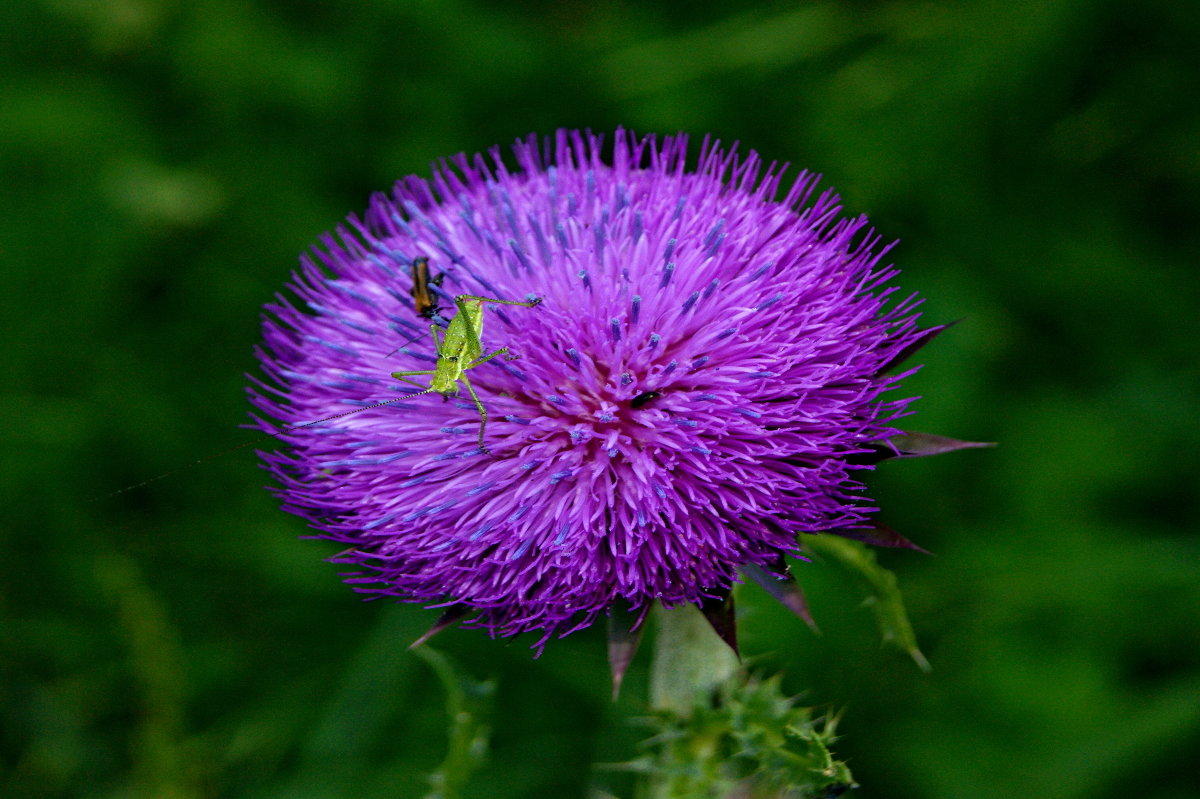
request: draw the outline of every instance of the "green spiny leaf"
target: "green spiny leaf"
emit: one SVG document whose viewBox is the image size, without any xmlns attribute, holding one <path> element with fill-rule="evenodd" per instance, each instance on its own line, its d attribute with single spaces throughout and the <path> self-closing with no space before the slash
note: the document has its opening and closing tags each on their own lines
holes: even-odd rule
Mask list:
<svg viewBox="0 0 1200 799">
<path fill-rule="evenodd" d="M 488 722 L 495 685 L 493 681 L 477 681 L 471 678 L 447 656 L 425 645 L 412 651 L 429 664 L 443 685 L 447 696 L 447 713 L 450 721 L 447 754 L 441 765 L 427 777 L 431 787 L 424 799 L 456 799 L 469 778 L 486 760 L 491 730 Z"/>
<path fill-rule="evenodd" d="M 865 603 L 874 613 L 884 642 L 898 647 L 909 655 L 923 671 L 930 672 L 930 665 L 918 648 L 913 630 L 903 603 L 894 573 L 878 565 L 874 552 L 862 543 L 832 534 L 806 537 L 805 542 L 814 552 L 834 560 L 853 572 L 860 578 L 868 593 Z"/>
</svg>

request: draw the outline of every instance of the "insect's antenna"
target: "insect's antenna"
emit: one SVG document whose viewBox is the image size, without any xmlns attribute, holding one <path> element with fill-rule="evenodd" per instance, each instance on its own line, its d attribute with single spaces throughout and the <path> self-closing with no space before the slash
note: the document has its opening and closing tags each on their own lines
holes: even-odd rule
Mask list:
<svg viewBox="0 0 1200 799">
<path fill-rule="evenodd" d="M 400 351 L 410 344 L 417 340 L 419 334 L 413 334 L 406 339 L 401 345 L 385 355 L 384 359 L 390 358 L 391 356 Z"/>
<path fill-rule="evenodd" d="M 135 490 L 237 451 L 259 443 L 256 439 L 235 446 L 203 457 L 172 470 L 109 493 L 92 498 L 89 502 L 93 502 L 114 497 Z M 426 390 L 351 410 L 305 423 L 284 426 L 275 430 L 261 430 L 261 432 L 287 445 L 287 441 L 280 439 L 279 435 L 292 430 L 297 430 L 332 421 L 359 413 L 393 404 L 430 391 Z"/>
</svg>

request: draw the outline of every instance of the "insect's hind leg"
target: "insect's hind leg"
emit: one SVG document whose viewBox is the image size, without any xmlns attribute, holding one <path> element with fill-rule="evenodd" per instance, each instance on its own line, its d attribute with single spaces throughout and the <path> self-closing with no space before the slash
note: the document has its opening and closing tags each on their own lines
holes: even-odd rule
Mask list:
<svg viewBox="0 0 1200 799">
<path fill-rule="evenodd" d="M 491 454 L 484 442 L 484 437 L 488 414 L 486 409 L 466 375 L 462 374 L 459 378 L 467 388 L 469 393 L 475 404 L 481 419 L 478 442 L 480 450 L 484 453 L 489 455 Z"/>
</svg>

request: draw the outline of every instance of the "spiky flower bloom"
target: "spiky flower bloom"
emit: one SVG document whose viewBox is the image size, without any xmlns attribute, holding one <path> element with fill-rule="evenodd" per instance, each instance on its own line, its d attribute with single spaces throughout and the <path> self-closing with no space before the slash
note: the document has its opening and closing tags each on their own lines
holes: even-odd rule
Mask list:
<svg viewBox="0 0 1200 799">
<path fill-rule="evenodd" d="M 842 218 L 838 197 L 827 191 L 813 199 L 816 177 L 805 173 L 784 187 L 781 170 L 706 141 L 692 172 L 686 165 L 686 138 L 638 138 L 619 130 L 608 154 L 593 135 L 562 131 L 541 146 L 533 137 L 514 145 L 518 171 L 504 164 L 499 151 L 441 164 L 430 181 L 408 176 L 305 258 L 290 287 L 300 304 L 281 297 L 269 309 L 260 361 L 271 380 L 250 392 L 257 407 L 285 427 L 262 426 L 290 444 L 290 451 L 264 455 L 286 509 L 305 518 L 322 536 L 349 546 L 339 559 L 357 567 L 346 579 L 356 590 L 443 606 L 498 635 L 540 630 L 541 639 L 583 628 L 615 605 L 640 611 L 655 603 L 700 605 L 725 596 L 739 573 L 783 576 L 783 556 L 797 554 L 799 533 L 833 532 L 862 538 L 874 511 L 854 471 L 879 456 L 909 401 L 880 399 L 897 381 L 884 372 L 936 330 L 917 328 L 913 297 L 888 305 L 894 268 L 879 265 L 886 250 L 864 217 Z M 434 368 L 435 350 L 426 316 L 445 325 L 458 294 L 522 301 L 540 297 L 537 307 L 483 305 L 482 353 L 506 346 L 515 360 L 497 357 L 466 374 L 488 413 L 484 451 L 478 445 L 480 413 L 467 392 L 449 400 L 393 378 L 392 372 Z M 413 260 L 426 258 L 439 309 L 413 306 Z"/>
</svg>

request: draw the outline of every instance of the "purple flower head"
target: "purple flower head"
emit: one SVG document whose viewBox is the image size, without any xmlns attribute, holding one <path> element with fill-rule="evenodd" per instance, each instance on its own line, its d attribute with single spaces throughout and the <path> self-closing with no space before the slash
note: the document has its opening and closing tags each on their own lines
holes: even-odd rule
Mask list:
<svg viewBox="0 0 1200 799">
<path fill-rule="evenodd" d="M 256 407 L 285 427 L 259 422 L 291 447 L 265 456 L 286 510 L 304 517 L 322 536 L 349 547 L 338 559 L 356 567 L 346 578 L 358 591 L 455 608 L 496 635 L 540 630 L 542 639 L 583 628 L 616 604 L 641 612 L 655 602 L 702 604 L 725 595 L 739 572 L 781 575 L 783 556 L 798 554 L 798 533 L 834 532 L 859 537 L 874 511 L 853 474 L 884 447 L 908 401 L 880 399 L 898 378 L 882 374 L 930 335 L 917 327 L 914 298 L 887 306 L 895 269 L 879 265 L 886 250 L 864 217 L 844 218 L 834 193 L 813 194 L 816 178 L 804 173 L 785 188 L 780 169 L 705 140 L 693 172 L 686 167 L 686 138 L 638 138 L 618 129 L 609 154 L 598 136 L 563 130 L 540 146 L 534 136 L 514 146 L 518 170 L 505 165 L 498 150 L 441 164 L 429 182 L 410 175 L 315 248 L 289 286 L 299 303 L 281 296 L 268 309 L 260 360 L 270 379 L 250 391 Z M 482 352 L 510 351 L 465 373 L 487 412 L 486 453 L 477 446 L 481 416 L 467 391 L 449 399 L 391 377 L 392 372 L 434 369 L 436 354 L 429 319 L 444 328 L 461 293 L 540 305 L 483 305 Z M 426 257 L 438 308 L 422 317 L 412 301 L 414 260 Z"/>
</svg>

